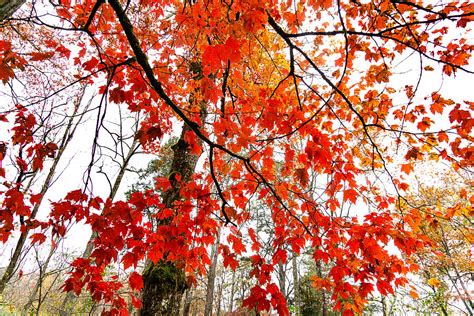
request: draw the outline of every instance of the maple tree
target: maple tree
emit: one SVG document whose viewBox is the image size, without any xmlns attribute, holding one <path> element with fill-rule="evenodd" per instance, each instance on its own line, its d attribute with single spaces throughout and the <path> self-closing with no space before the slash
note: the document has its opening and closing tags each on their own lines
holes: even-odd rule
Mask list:
<svg viewBox="0 0 474 316">
<path fill-rule="evenodd" d="M 384 0 L 290 1 L 221 0 L 188 1 L 53 0 L 28 2 L 12 16 L 1 21 L 0 60 L 0 81 L 11 90 L 12 102 L 1 114 L 0 120 L 13 125 L 7 144 L 21 149 L 14 166 L 27 171 L 26 156 L 35 170 L 41 170 L 57 149 L 55 142 L 38 143 L 33 136 L 35 127 L 41 126 L 32 113 L 42 106 L 36 98 L 48 99 L 82 82 L 101 95 L 99 127 L 108 108 L 120 103 L 144 117 L 133 139 L 150 152 L 158 152 L 163 135 L 180 134 L 170 175 L 156 179 L 156 189 L 133 193 L 128 200 L 120 201 L 95 195 L 88 189 L 90 176 L 83 185 L 52 202 L 46 219 L 35 219 L 34 207 L 41 197 L 16 179 L 7 180 L 3 164 L 0 170 L 3 181 L 0 232 L 3 243 L 16 231 L 29 235 L 32 243 L 44 243 L 49 228 L 53 239 L 66 234 L 65 226 L 74 221 L 86 223 L 93 231 L 90 253 L 75 260 L 64 290 L 78 294 L 84 289 L 90 292 L 93 299 L 111 304 L 110 314 L 126 311 L 126 302 L 119 292 L 123 284 L 116 278 L 106 278 L 102 272 L 108 265 L 120 259 L 125 269 L 131 269 L 129 285 L 134 292 L 133 305 L 141 309 L 140 292 L 148 280 L 137 268 L 138 262 L 175 265 L 184 272 L 190 286 L 211 262 L 208 250 L 221 228 L 224 237 L 218 248 L 226 267 L 236 269 L 239 256 L 248 255 L 253 265 L 250 274 L 256 281 L 243 305 L 258 312 L 273 309 L 283 316 L 288 314 L 287 302 L 271 276 L 279 262 L 287 262 L 289 249 L 296 254 L 311 245 L 314 260 L 332 264 L 328 276 L 312 278 L 313 285 L 331 292 L 335 308 L 349 315 L 361 312 L 370 293 L 388 294 L 407 283 L 405 274 L 418 268 L 410 256 L 419 248 L 429 246 L 429 236 L 417 228 L 417 209 L 400 211 L 410 182 L 406 180 L 416 161 L 427 157 L 446 161 L 455 169 L 472 167 L 473 100 L 452 100 L 441 89 L 425 86 L 427 80 L 474 74 L 469 65 L 474 47 L 471 37 L 474 5 L 468 1 L 441 2 Z M 252 228 L 252 203 L 257 200 L 263 203 L 273 227 L 272 253 L 268 256 L 260 254 L 262 234 Z M 29 80 L 24 92 L 31 97 L 20 100 L 14 97 L 22 80 Z M 157 209 L 155 226 L 142 213 L 150 205 Z M 413 79 L 398 74 L 404 64 L 413 65 Z M 386 247 L 393 242 L 404 258 Z M 44 87 L 56 87 L 55 92 L 45 94 Z M 198 157 L 202 156 L 202 168 L 196 168 Z"/>
</svg>

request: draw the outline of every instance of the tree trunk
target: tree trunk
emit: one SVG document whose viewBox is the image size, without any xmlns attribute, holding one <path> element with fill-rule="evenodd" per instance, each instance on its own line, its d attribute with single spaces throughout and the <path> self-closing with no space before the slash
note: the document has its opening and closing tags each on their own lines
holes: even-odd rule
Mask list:
<svg viewBox="0 0 474 316">
<path fill-rule="evenodd" d="M 386 302 L 385 300 L 385 296 L 382 296 L 381 298 L 382 310 L 383 316 L 387 316 L 388 315 L 387 310 Z"/>
<path fill-rule="evenodd" d="M 321 308 L 322 316 L 326 316 L 328 313 L 328 311 L 326 299 L 326 293 L 324 289 L 322 289 L 320 290 L 321 296 Z M 317 273 L 318 277 L 322 278 L 323 274 L 322 265 L 320 260 L 316 261 L 316 265 Z"/>
<path fill-rule="evenodd" d="M 26 1 L 27 0 L 0 0 L 0 22 L 10 17 L 16 12 L 16 10 L 20 8 Z"/>
<path fill-rule="evenodd" d="M 469 315 L 472 316 L 473 314 L 474 306 L 473 302 L 470 298 L 471 296 L 466 286 L 463 281 L 455 262 L 450 267 L 454 272 L 456 276 L 456 279 L 451 276 L 447 267 L 444 267 L 444 271 L 450 280 L 458 294 L 463 299 L 461 299 L 466 308 Z M 442 245 L 445 251 L 449 258 L 453 259 L 450 248 L 445 236 L 444 230 L 442 225 L 440 226 L 442 237 Z M 458 281 L 464 292 L 464 296 L 458 287 Z"/>
<path fill-rule="evenodd" d="M 294 288 L 294 298 L 295 316 L 299 316 L 300 314 L 300 291 L 299 278 L 298 271 L 297 258 L 297 254 L 293 252 L 292 264 Z"/>
<path fill-rule="evenodd" d="M 285 264 L 281 261 L 279 261 L 278 264 L 278 278 L 280 290 L 283 296 L 287 299 L 286 290 L 286 277 Z"/>
<path fill-rule="evenodd" d="M 208 276 L 207 284 L 206 295 L 205 307 L 204 316 L 212 316 L 213 304 L 214 292 L 216 272 L 218 257 L 218 249 L 220 242 L 220 233 L 218 233 L 215 244 L 213 246 L 211 255 L 212 259 L 211 265 L 209 269 Z"/>
<path fill-rule="evenodd" d="M 131 145 L 126 157 L 124 159 L 120 168 L 119 174 L 118 174 L 108 198 L 113 201 L 117 193 L 126 171 L 129 163 L 132 157 L 136 152 L 139 146 L 139 142 L 137 138 L 135 138 Z M 75 298 L 75 294 L 71 291 L 66 294 L 66 295 L 61 305 L 60 310 L 60 315 L 65 316 L 70 315 L 73 306 L 70 306 Z M 82 254 L 81 258 L 89 258 L 93 250 L 94 240 L 97 236 L 96 232 L 92 232 L 88 242 L 84 251 Z"/>
<path fill-rule="evenodd" d="M 23 312 L 24 314 L 28 314 L 28 312 L 31 308 L 35 300 L 37 295 L 40 290 L 46 274 L 47 269 L 49 265 L 50 260 L 52 257 L 56 249 L 55 247 L 51 247 L 47 258 L 40 268 L 39 266 L 40 274 L 36 282 L 34 288 L 33 286 L 33 291 L 30 296 L 27 303 L 25 304 L 23 308 Z M 38 301 L 41 301 L 41 298 L 39 298 Z"/>
<path fill-rule="evenodd" d="M 231 290 L 230 299 L 229 312 L 233 312 L 233 304 L 235 293 L 235 276 L 236 272 L 234 269 L 232 272 Z"/>
<path fill-rule="evenodd" d="M 467 313 L 471 316 L 473 316 L 473 312 L 474 306 L 472 301 L 470 298 L 469 292 L 466 287 L 458 270 L 455 264 L 454 263 L 452 267 L 457 277 L 457 279 L 456 279 L 452 276 L 451 275 L 448 269 L 444 267 L 444 273 L 447 275 L 456 291 L 464 305 L 466 307 Z M 458 282 L 459 282 L 464 292 L 461 291 L 458 286 Z"/>
<path fill-rule="evenodd" d="M 190 312 L 191 305 L 193 296 L 192 289 L 188 289 L 185 294 L 185 297 L 183 311 L 183 316 L 189 316 Z"/>
<path fill-rule="evenodd" d="M 149 263 L 143 276 L 144 287 L 142 291 L 142 301 L 143 305 L 139 315 L 145 316 L 158 315 L 177 315 L 180 309 L 173 306 L 175 302 L 180 302 L 183 294 L 187 287 L 184 277 L 184 271 L 177 269 L 174 263 L 164 261 L 156 264 Z M 163 194 L 163 204 L 168 208 L 172 208 L 174 204 L 180 197 L 181 182 L 177 181 L 175 177 L 178 173 L 181 177 L 182 184 L 190 181 L 194 172 L 195 167 L 199 157 L 191 153 L 191 149 L 185 138 L 186 133 L 192 130 L 185 124 L 178 142 L 172 146 L 173 154 L 173 158 L 171 166 L 169 179 L 172 187 Z M 173 289 L 165 286 L 167 282 L 160 277 L 156 272 L 162 269 L 171 269 L 174 273 L 171 277 L 181 281 Z M 201 120 L 204 121 L 205 115 L 204 111 L 201 112 Z"/>
<path fill-rule="evenodd" d="M 218 294 L 217 301 L 218 299 L 217 311 L 216 316 L 220 316 L 221 311 L 222 299 L 223 284 L 221 282 L 218 287 Z"/>
</svg>

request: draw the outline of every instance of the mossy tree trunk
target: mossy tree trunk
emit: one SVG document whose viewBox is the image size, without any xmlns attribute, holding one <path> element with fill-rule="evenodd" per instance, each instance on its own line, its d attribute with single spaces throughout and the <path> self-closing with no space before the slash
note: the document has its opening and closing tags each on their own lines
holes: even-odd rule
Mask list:
<svg viewBox="0 0 474 316">
<path fill-rule="evenodd" d="M 179 268 L 174 264 L 169 262 L 160 262 L 156 264 L 150 263 L 143 274 L 144 286 L 142 294 L 143 307 L 141 311 L 141 315 L 179 315 L 179 312 L 181 300 L 184 293 L 188 287 L 185 274 L 183 270 Z"/>
<path fill-rule="evenodd" d="M 147 267 L 143 275 L 144 287 L 142 291 L 142 300 L 143 306 L 140 312 L 141 316 L 168 315 L 178 315 L 180 302 L 184 293 L 188 287 L 184 271 L 176 267 L 176 263 L 168 262 L 165 260 L 154 264 L 150 262 Z M 185 124 L 178 142 L 172 146 L 173 154 L 173 158 L 169 174 L 169 179 L 172 187 L 163 193 L 163 204 L 168 208 L 172 208 L 175 202 L 180 199 L 180 195 L 181 183 L 186 183 L 190 181 L 194 172 L 199 157 L 191 152 L 191 149 L 185 138 L 186 133 L 192 130 Z M 205 112 L 201 107 L 201 122 L 203 122 L 205 117 Z M 181 182 L 177 181 L 174 176 L 179 174 L 181 178 Z M 157 225 L 167 225 L 165 221 Z"/>
</svg>

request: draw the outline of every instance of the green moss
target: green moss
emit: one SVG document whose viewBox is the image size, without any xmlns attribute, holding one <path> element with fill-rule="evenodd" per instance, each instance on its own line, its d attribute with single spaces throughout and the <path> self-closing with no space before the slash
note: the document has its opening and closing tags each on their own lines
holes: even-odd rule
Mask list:
<svg viewBox="0 0 474 316">
<path fill-rule="evenodd" d="M 145 271 L 143 275 L 145 282 L 150 283 L 147 285 L 152 285 L 163 289 L 164 293 L 168 293 L 171 291 L 184 291 L 187 287 L 186 278 L 183 270 L 177 268 L 173 263 L 166 263 L 160 262 L 157 264 L 149 264 Z"/>
<path fill-rule="evenodd" d="M 150 263 L 143 273 L 144 287 L 142 300 L 143 304 L 142 315 L 165 315 L 170 316 L 178 315 L 179 311 L 179 306 L 183 294 L 188 287 L 185 274 L 182 269 L 177 268 L 175 264 L 167 262 L 160 262 L 155 265 Z"/>
</svg>

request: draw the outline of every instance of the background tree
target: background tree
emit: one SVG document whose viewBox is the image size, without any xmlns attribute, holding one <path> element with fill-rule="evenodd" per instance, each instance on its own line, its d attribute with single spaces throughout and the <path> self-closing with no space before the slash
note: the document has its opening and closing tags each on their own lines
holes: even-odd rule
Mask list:
<svg viewBox="0 0 474 316">
<path fill-rule="evenodd" d="M 438 179 L 437 184 L 427 184 L 422 178 L 418 182 L 417 190 L 409 200 L 410 206 L 417 209 L 419 218 L 424 223 L 419 227 L 430 239 L 435 244 L 431 251 L 422 250 L 417 253 L 417 263 L 420 267 L 419 275 L 424 284 L 420 289 L 420 298 L 419 302 L 423 302 L 424 311 L 431 310 L 437 310 L 446 316 L 450 311 L 457 312 L 462 311 L 468 315 L 472 315 L 474 311 L 472 287 L 473 283 L 471 262 L 472 258 L 471 246 L 473 233 L 472 224 L 472 196 L 472 180 L 467 173 L 444 173 L 440 171 L 432 177 Z"/>
<path fill-rule="evenodd" d="M 9 175 L 16 180 L 4 183 L 5 187 L 10 188 L 5 194 L 7 206 L 9 199 L 13 199 L 10 203 L 17 203 L 14 199 L 26 195 L 35 201 L 31 209 L 26 208 L 20 218 L 21 233 L 17 240 L 11 257 L 0 281 L 0 293 L 2 293 L 18 266 L 21 258 L 25 256 L 24 249 L 30 231 L 40 225 L 36 218 L 44 196 L 53 184 L 58 173 L 58 165 L 63 157 L 64 152 L 70 143 L 76 131 L 82 120 L 84 113 L 90 105 L 90 101 L 84 105 L 82 104 L 85 91 L 83 88 L 76 97 L 68 101 L 72 106 L 71 113 L 57 121 L 58 117 L 51 115 L 56 110 L 54 106 L 48 109 L 46 104 L 36 113 L 32 113 L 20 107 L 17 112 L 13 129 L 12 143 L 9 149 L 10 153 L 10 159 L 18 171 L 13 175 Z M 12 214 L 8 215 L 8 208 L 4 212 L 3 227 L 10 232 L 14 223 Z M 41 177 L 41 171 L 46 160 L 51 160 L 52 162 L 44 178 Z M 33 240 L 42 242 L 46 238 L 40 232 L 32 236 Z M 32 146 L 27 146 L 28 138 L 34 138 L 38 141 Z M 34 186 L 39 186 L 37 193 L 33 195 L 32 191 Z M 9 233 L 2 235 L 4 242 L 9 238 Z M 29 222 L 25 223 L 24 217 L 27 217 Z M 63 135 L 60 134 L 63 129 Z"/>
<path fill-rule="evenodd" d="M 411 180 L 415 184 L 404 208 L 406 210 L 413 208 L 413 217 L 407 216 L 407 222 L 421 230 L 428 236 L 433 244 L 431 249 L 419 249 L 414 256 L 419 269 L 410 280 L 410 286 L 398 289 L 394 294 L 385 297 L 378 295 L 374 296 L 366 308 L 366 312 L 382 312 L 386 314 L 428 313 L 433 311 L 443 315 L 457 314 L 471 315 L 472 291 L 468 290 L 472 287 L 471 269 L 468 263 L 472 255 L 469 249 L 472 232 L 470 220 L 472 211 L 467 197 L 472 196 L 471 187 L 471 177 L 468 173 L 461 171 L 453 173 L 446 166 L 435 168 L 433 162 L 425 161 L 417 163 L 416 171 Z M 419 226 L 411 221 L 422 222 Z"/>
</svg>

